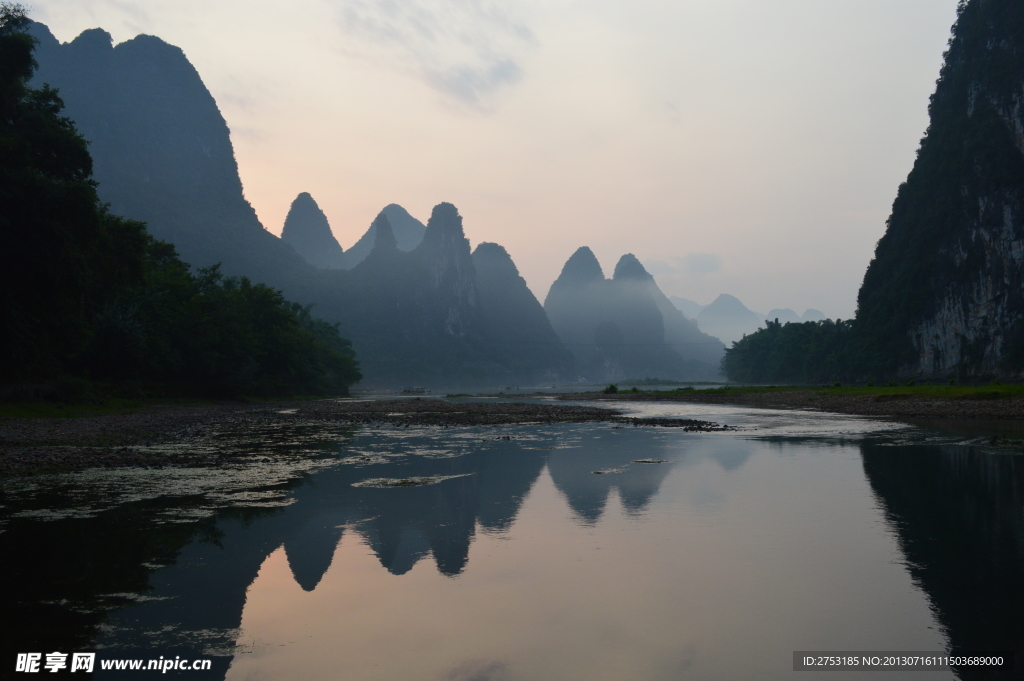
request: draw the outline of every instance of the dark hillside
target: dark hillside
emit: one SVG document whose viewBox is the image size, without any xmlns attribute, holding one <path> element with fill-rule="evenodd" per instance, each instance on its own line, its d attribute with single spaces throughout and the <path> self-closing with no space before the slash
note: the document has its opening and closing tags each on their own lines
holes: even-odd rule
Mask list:
<svg viewBox="0 0 1024 681">
<path fill-rule="evenodd" d="M 866 272 L 858 300 L 857 327 L 863 343 L 860 363 L 877 373 L 933 376 L 1020 373 L 1024 368 L 1024 102 L 1024 4 L 1016 0 L 973 0 L 961 3 L 944 64 L 929 106 L 930 122 L 911 173 L 899 189 L 885 233 Z"/>
<path fill-rule="evenodd" d="M 101 198 L 115 214 L 146 222 L 154 237 L 173 243 L 183 259 L 199 268 L 221 262 L 225 275 L 244 275 L 285 290 L 287 294 L 309 303 L 313 286 L 314 269 L 280 239 L 264 229 L 244 195 L 226 123 L 199 75 L 180 49 L 152 36 L 142 35 L 113 47 L 110 34 L 100 29 L 87 30 L 70 43 L 60 44 L 43 24 L 33 23 L 30 31 L 39 41 L 35 57 L 40 65 L 31 84 L 49 83 L 60 90 L 68 115 L 89 142 Z"/>
<path fill-rule="evenodd" d="M 224 278 L 216 266 L 191 272 L 171 245 L 154 239 L 143 223 L 114 216 L 98 198 L 88 144 L 70 119 L 61 115 L 63 104 L 55 89 L 28 87 L 36 65 L 32 57 L 36 40 L 24 31 L 29 23 L 20 6 L 0 5 L 0 204 L 5 208 L 0 214 L 0 316 L 2 320 L 0 378 L 5 395 L 43 396 L 64 400 L 94 399 L 111 391 L 130 394 L 199 394 L 220 396 L 343 393 L 361 377 L 349 343 L 339 335 L 337 327 L 310 316 L 308 308 L 286 301 L 279 291 L 243 278 Z"/>
</svg>

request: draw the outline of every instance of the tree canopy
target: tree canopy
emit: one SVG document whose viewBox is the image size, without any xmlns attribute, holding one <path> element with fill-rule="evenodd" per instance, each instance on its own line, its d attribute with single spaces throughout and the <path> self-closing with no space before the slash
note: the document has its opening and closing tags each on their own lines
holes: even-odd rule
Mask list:
<svg viewBox="0 0 1024 681">
<path fill-rule="evenodd" d="M 801 383 L 805 384 L 827 382 L 848 378 L 854 370 L 850 363 L 850 351 L 853 327 L 851 322 L 840 320 L 781 324 L 776 320 L 766 322 L 766 328 L 745 336 L 728 348 L 722 362 L 722 369 L 730 381 L 758 384 L 781 383 Z"/>
</svg>

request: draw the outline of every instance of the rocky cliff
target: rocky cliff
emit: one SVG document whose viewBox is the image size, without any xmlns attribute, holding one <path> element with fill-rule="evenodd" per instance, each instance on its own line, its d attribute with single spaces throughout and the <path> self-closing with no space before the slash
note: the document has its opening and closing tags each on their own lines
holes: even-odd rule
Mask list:
<svg viewBox="0 0 1024 681">
<path fill-rule="evenodd" d="M 907 182 L 900 186 L 884 236 L 879 242 L 859 293 L 857 327 L 863 338 L 863 364 L 873 372 L 934 377 L 1020 374 L 1024 368 L 1024 5 L 1016 0 L 972 0 L 961 4 L 942 70 L 929 106 L 930 124 Z"/>
<path fill-rule="evenodd" d="M 290 245 L 308 262 L 317 268 L 342 269 L 345 265 L 344 252 L 332 232 L 327 218 L 309 193 L 304 192 L 299 194 L 293 202 L 285 221 L 281 235 L 281 239 Z"/>
<path fill-rule="evenodd" d="M 476 315 L 478 307 L 475 270 L 472 259 L 469 241 L 465 238 L 461 218 L 455 206 L 449 203 L 441 203 L 434 207 L 421 243 L 412 252 L 425 276 L 422 287 L 414 293 L 424 306 L 434 308 L 443 333 L 453 338 L 462 338 L 466 336 Z"/>
</svg>

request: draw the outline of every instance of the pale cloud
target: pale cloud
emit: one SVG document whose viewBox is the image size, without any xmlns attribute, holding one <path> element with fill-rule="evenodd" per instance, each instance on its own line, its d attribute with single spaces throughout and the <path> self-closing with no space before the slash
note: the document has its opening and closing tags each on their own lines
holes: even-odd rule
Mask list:
<svg viewBox="0 0 1024 681">
<path fill-rule="evenodd" d="M 488 96 L 499 89 L 517 83 L 523 76 L 522 57 L 538 43 L 532 31 L 516 14 L 515 3 L 500 3 L 489 0 L 345 0 L 342 5 L 340 23 L 348 41 L 343 47 L 345 51 L 412 74 L 446 96 L 480 108 L 486 108 Z"/>
</svg>

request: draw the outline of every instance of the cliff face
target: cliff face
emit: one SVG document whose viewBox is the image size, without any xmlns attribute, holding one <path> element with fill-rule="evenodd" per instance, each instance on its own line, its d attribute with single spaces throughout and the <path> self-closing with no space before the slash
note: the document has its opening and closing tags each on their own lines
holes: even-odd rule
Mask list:
<svg viewBox="0 0 1024 681">
<path fill-rule="evenodd" d="M 455 338 L 465 337 L 477 312 L 476 274 L 471 255 L 469 241 L 464 236 L 462 218 L 453 204 L 441 203 L 434 207 L 422 241 L 412 252 L 425 274 L 424 286 L 415 292 L 424 305 L 436 308 L 445 334 Z"/>
<path fill-rule="evenodd" d="M 889 372 L 936 377 L 1020 374 L 1024 366 L 1024 103 L 1024 5 L 1013 0 L 972 0 L 962 5 L 937 86 L 929 107 L 930 124 L 907 182 L 900 187 L 884 237 L 880 241 L 859 293 L 857 323 L 865 342 L 865 365 Z"/>
<path fill-rule="evenodd" d="M 328 220 L 315 201 L 309 193 L 303 192 L 293 201 L 283 227 L 281 239 L 292 246 L 306 261 L 318 268 L 341 269 L 345 267 L 343 250 L 332 233 Z"/>
</svg>

